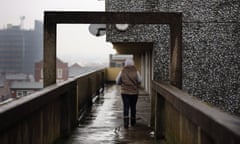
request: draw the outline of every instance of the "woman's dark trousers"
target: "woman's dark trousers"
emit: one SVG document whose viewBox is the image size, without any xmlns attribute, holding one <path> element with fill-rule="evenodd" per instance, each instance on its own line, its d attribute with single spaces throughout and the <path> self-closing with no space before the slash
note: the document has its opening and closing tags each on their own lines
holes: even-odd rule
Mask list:
<svg viewBox="0 0 240 144">
<path fill-rule="evenodd" d="M 131 126 L 135 126 L 136 122 L 136 104 L 138 99 L 138 95 L 132 95 L 126 94 L 122 94 L 123 106 L 124 123 L 124 127 L 127 128 L 128 128 L 129 122 L 129 109 L 131 112 Z"/>
</svg>

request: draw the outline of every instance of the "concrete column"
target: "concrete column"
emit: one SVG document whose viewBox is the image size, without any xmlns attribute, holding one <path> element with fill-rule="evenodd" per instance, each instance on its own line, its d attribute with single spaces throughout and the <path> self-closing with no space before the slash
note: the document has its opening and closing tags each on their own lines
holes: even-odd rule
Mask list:
<svg viewBox="0 0 240 144">
<path fill-rule="evenodd" d="M 48 18 L 45 14 L 44 21 L 44 48 L 43 65 L 43 83 L 44 87 L 46 87 L 48 86 L 56 83 L 56 23 L 52 22 L 51 22 L 50 18 Z"/>
<path fill-rule="evenodd" d="M 182 25 L 181 20 L 179 23 L 175 24 L 171 24 L 170 27 L 170 31 L 171 35 L 170 39 L 171 43 L 171 49 L 170 66 L 170 80 L 171 84 L 181 89 L 182 87 Z"/>
</svg>

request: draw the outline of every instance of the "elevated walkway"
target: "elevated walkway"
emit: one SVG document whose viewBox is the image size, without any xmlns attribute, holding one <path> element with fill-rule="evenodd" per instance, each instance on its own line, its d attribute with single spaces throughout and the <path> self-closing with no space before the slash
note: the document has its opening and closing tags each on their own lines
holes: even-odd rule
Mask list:
<svg viewBox="0 0 240 144">
<path fill-rule="evenodd" d="M 77 128 L 75 129 L 70 137 L 57 143 L 64 144 L 77 144 L 81 143 L 88 144 L 98 143 L 103 144 L 110 144 L 114 143 L 118 144 L 131 143 L 142 144 L 144 143 L 149 144 L 160 143 L 154 137 L 154 133 L 150 126 L 150 115 L 151 110 L 150 99 L 148 95 L 144 92 L 140 92 L 140 93 L 137 105 L 137 125 L 134 127 L 130 127 L 126 130 L 123 125 L 122 100 L 119 91 L 119 87 L 115 85 L 110 85 L 105 90 L 104 95 L 100 96 L 98 100 L 94 103 L 91 109 L 80 122 Z"/>
<path fill-rule="evenodd" d="M 163 82 L 152 81 L 150 96 L 142 91 L 140 93 L 137 105 L 137 125 L 128 129 L 123 129 L 122 101 L 119 91 L 119 87 L 115 85 L 106 87 L 105 78 L 105 70 L 97 70 L 69 80 L 59 84 L 55 84 L 45 88 L 42 90 L 7 104 L 0 107 L 0 144 L 49 144 L 53 143 L 68 144 L 75 144 L 82 143 L 86 144 L 101 143 L 111 143 L 122 144 L 129 143 L 133 144 L 156 143 L 179 144 L 224 144 L 229 143 L 234 144 L 238 144 L 240 140 L 240 119 L 209 106 L 170 84 Z M 99 97 L 92 106 L 91 110 L 86 113 L 79 123 L 78 119 L 88 106 L 92 104 L 92 99 L 96 98 L 97 94 Z M 164 141 L 158 141 L 164 137 Z"/>
</svg>

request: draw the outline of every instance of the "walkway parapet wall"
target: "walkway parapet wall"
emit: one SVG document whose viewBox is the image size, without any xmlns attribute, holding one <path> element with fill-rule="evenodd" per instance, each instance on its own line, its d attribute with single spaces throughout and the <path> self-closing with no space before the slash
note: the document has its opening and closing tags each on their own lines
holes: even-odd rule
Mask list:
<svg viewBox="0 0 240 144">
<path fill-rule="evenodd" d="M 81 110 L 87 104 L 91 103 L 91 98 L 97 94 L 99 94 L 99 90 L 104 88 L 104 74 L 105 70 L 97 70 L 79 76 L 61 83 L 52 85 L 45 88 L 35 93 L 12 102 L 4 105 L 0 107 L 0 144 L 46 144 L 52 143 L 62 136 L 66 136 L 70 134 L 71 130 L 76 127 Z"/>
<path fill-rule="evenodd" d="M 155 129 L 157 138 L 165 138 L 167 144 L 224 144 L 229 143 L 234 144 L 238 144 L 240 140 L 240 119 L 220 110 L 210 106 L 185 92 L 175 87 L 165 83 L 153 81 L 152 86 L 152 125 Z"/>
</svg>

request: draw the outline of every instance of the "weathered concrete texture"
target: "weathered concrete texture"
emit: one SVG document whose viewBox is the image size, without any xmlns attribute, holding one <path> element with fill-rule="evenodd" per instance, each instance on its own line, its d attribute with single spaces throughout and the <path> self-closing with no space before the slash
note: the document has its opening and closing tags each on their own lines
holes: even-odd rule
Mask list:
<svg viewBox="0 0 240 144">
<path fill-rule="evenodd" d="M 183 12 L 183 21 L 194 22 L 240 22 L 240 1 L 238 0 L 203 0 L 205 1 L 199 0 L 170 0 L 172 1 L 166 0 L 124 0 L 120 1 L 116 0 L 106 0 L 106 11 L 134 11 L 132 12 L 141 11 L 148 11 L 175 12 Z"/>
<path fill-rule="evenodd" d="M 236 0 L 203 0 L 205 1 L 199 0 L 190 0 L 192 1 L 186 0 L 170 0 L 172 1 L 166 0 L 159 0 L 158 6 L 159 10 L 160 11 L 179 12 L 183 12 L 183 21 L 196 22 L 228 22 L 239 21 L 240 19 L 240 10 L 239 12 L 240 6 L 240 1 Z"/>
<path fill-rule="evenodd" d="M 204 101 L 208 102 L 224 110 L 237 115 L 240 115 L 240 67 L 240 63 L 239 61 L 240 55 L 240 1 L 238 0 L 185 0 L 127 0 L 123 1 L 113 0 L 106 0 L 106 11 L 144 11 L 179 12 L 183 12 L 183 89 L 187 91 L 191 94 L 200 98 Z M 152 28 L 148 26 L 144 28 L 138 29 L 139 27 L 131 26 L 128 31 L 119 35 L 114 32 L 110 35 L 107 36 L 108 41 L 145 41 L 145 40 L 154 42 L 154 48 L 153 52 L 154 60 L 154 80 L 168 80 L 169 78 L 168 70 L 169 66 L 169 29 L 164 26 L 156 26 Z M 138 35 L 131 35 L 130 31 L 138 31 Z M 141 33 L 143 29 L 145 33 Z"/>
<path fill-rule="evenodd" d="M 238 24 L 230 23 L 193 23 L 189 24 L 184 24 L 184 50 L 183 63 L 184 73 L 183 77 L 184 83 L 184 87 L 192 94 L 198 97 L 207 102 L 209 102 L 223 109 L 234 113 L 239 114 L 240 98 L 239 96 L 240 92 L 239 84 L 240 86 L 240 77 L 239 79 L 240 71 L 240 54 L 240 49 L 239 41 L 240 31 L 240 27 Z"/>
<path fill-rule="evenodd" d="M 168 25 L 155 25 L 151 24 L 147 26 L 145 26 L 140 24 L 138 25 L 130 25 L 128 29 L 130 29 L 128 31 L 124 32 L 116 30 L 116 29 L 113 24 L 108 27 L 112 29 L 111 31 L 107 31 L 107 41 L 116 42 L 154 42 L 153 48 L 154 64 L 154 75 L 155 79 L 159 79 L 167 81 L 169 81 L 169 70 L 170 54 L 169 56 L 170 50 L 170 46 L 169 42 L 170 36 L 170 30 Z"/>
<path fill-rule="evenodd" d="M 197 0 L 198 1 L 193 1 L 193 3 L 189 2 L 185 2 L 183 12 L 185 13 L 186 11 L 185 20 L 188 21 L 220 21 L 224 22 L 229 21 L 238 21 L 239 23 L 239 10 L 240 2 L 237 0 L 213 0 L 215 1 L 209 0 L 205 1 Z"/>
<path fill-rule="evenodd" d="M 144 1 L 140 0 L 139 1 L 127 0 L 116 1 L 112 0 L 109 0 L 105 1 L 106 8 L 105 6 L 106 11 L 117 11 L 121 12 L 128 11 L 132 11 L 136 12 L 139 11 L 139 12 L 144 10 Z"/>
</svg>

